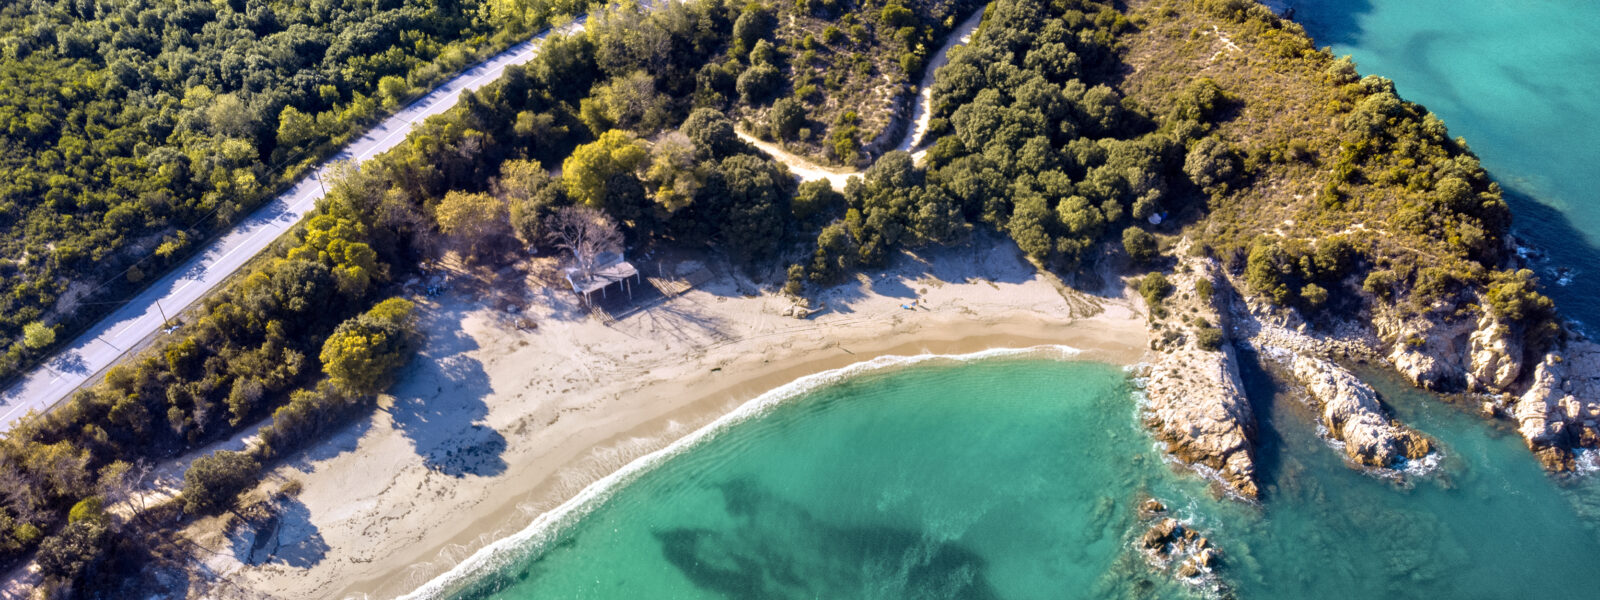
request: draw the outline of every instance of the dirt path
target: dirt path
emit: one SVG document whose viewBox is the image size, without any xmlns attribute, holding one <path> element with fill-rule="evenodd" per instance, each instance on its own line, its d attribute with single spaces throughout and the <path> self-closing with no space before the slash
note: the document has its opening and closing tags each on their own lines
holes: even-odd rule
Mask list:
<svg viewBox="0 0 1600 600">
<path fill-rule="evenodd" d="M 930 108 L 932 88 L 936 71 L 948 63 L 949 52 L 954 48 L 970 42 L 982 20 L 986 8 L 981 7 L 951 31 L 944 45 L 930 60 L 927 66 L 912 108 L 911 124 L 901 142 L 895 149 L 912 153 L 915 160 L 920 164 L 927 151 L 920 148 L 925 141 L 931 118 Z M 777 161 L 784 164 L 803 181 L 826 179 L 835 190 L 842 191 L 850 177 L 863 175 L 860 171 L 819 165 L 805 158 L 793 154 L 772 143 L 763 141 L 740 130 L 737 135 Z"/>
<path fill-rule="evenodd" d="M 803 181 L 826 179 L 835 190 L 842 191 L 848 179 L 853 176 L 861 176 L 862 172 L 836 167 L 828 167 L 815 164 L 807 159 L 788 152 L 775 144 L 763 141 L 742 131 L 736 131 L 739 138 L 767 154 L 775 160 L 787 166 L 789 170 Z"/>
<path fill-rule="evenodd" d="M 906 136 L 897 149 L 909 152 L 920 162 L 926 150 L 919 151 L 919 147 L 924 143 L 931 119 L 931 97 L 936 71 L 948 63 L 950 51 L 957 46 L 966 45 L 970 42 L 982 20 L 986 7 L 980 7 L 977 11 L 951 31 L 944 45 L 930 61 L 926 68 L 912 111 L 912 122 Z"/>
</svg>

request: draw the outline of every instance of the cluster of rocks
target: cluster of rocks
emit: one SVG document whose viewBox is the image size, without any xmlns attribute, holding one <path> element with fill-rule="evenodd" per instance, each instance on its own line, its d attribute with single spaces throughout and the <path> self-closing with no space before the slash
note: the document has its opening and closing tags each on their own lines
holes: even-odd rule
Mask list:
<svg viewBox="0 0 1600 600">
<path fill-rule="evenodd" d="M 1600 448 L 1600 345 L 1586 341 L 1568 343 L 1561 353 L 1548 353 L 1536 364 L 1526 389 L 1513 399 L 1515 403 L 1511 413 L 1518 423 L 1518 429 L 1528 445 L 1548 468 L 1562 471 L 1574 469 L 1574 448 Z"/>
<path fill-rule="evenodd" d="M 1380 338 L 1363 328 L 1347 325 L 1332 334 L 1314 333 L 1295 313 L 1249 302 L 1233 293 L 1230 283 L 1215 260 L 1191 256 L 1180 248 L 1180 266 L 1170 278 L 1176 290 L 1192 290 L 1199 279 L 1209 280 L 1212 298 L 1174 297 L 1167 312 L 1220 323 L 1236 343 L 1246 343 L 1279 362 L 1304 389 L 1332 441 L 1339 442 L 1353 465 L 1388 468 L 1407 460 L 1421 459 L 1434 449 L 1428 438 L 1390 417 L 1376 391 L 1326 356 L 1371 360 L 1383 359 Z M 1248 498 L 1256 498 L 1255 463 L 1256 418 L 1241 383 L 1233 344 L 1226 341 L 1215 351 L 1199 347 L 1193 335 L 1173 337 L 1172 330 L 1183 326 L 1170 319 L 1151 319 L 1152 338 L 1163 340 L 1146 374 L 1144 420 L 1172 456 L 1218 478 L 1233 493 Z M 1506 348 L 1494 339 L 1481 341 L 1486 369 L 1506 363 L 1488 356 L 1492 348 Z"/>
<path fill-rule="evenodd" d="M 1392 314 L 1393 308 L 1381 312 L 1371 321 L 1379 337 L 1388 343 L 1384 358 L 1403 376 L 1419 388 L 1434 391 L 1468 390 L 1494 392 L 1505 391 L 1516 382 L 1522 370 L 1524 353 L 1521 328 L 1506 324 L 1487 313 L 1476 320 L 1413 316 L 1403 317 Z"/>
<path fill-rule="evenodd" d="M 1213 584 L 1221 585 L 1212 574 L 1221 561 L 1221 552 L 1205 536 L 1188 525 L 1166 514 L 1166 506 L 1154 497 L 1142 502 L 1140 508 L 1141 516 L 1154 521 L 1139 538 L 1138 547 L 1152 568 L 1159 570 L 1171 569 L 1174 575 L 1186 581 L 1198 583 L 1201 579 L 1209 579 Z"/>
<path fill-rule="evenodd" d="M 1410 428 L 1390 418 L 1374 390 L 1345 369 L 1327 360 L 1303 354 L 1294 354 L 1289 365 L 1295 379 L 1305 386 L 1310 400 L 1319 410 L 1320 418 L 1330 437 L 1343 442 L 1348 458 L 1358 464 L 1374 467 L 1392 467 L 1404 460 L 1424 458 L 1433 448 L 1428 439 Z"/>
<path fill-rule="evenodd" d="M 1418 387 L 1438 391 L 1463 391 L 1484 394 L 1484 412 L 1490 416 L 1513 418 L 1528 448 L 1551 470 L 1566 471 L 1574 469 L 1576 448 L 1600 448 L 1600 345 L 1582 339 L 1568 340 L 1531 362 L 1523 328 L 1486 313 L 1474 319 L 1379 316 L 1372 321 L 1380 336 L 1391 344 L 1386 358 L 1400 373 Z"/>
</svg>

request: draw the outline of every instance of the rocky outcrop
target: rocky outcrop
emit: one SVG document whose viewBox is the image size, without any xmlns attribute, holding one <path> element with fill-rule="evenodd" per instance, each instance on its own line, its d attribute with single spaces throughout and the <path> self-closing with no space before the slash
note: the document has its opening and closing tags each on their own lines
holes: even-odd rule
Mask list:
<svg viewBox="0 0 1600 600">
<path fill-rule="evenodd" d="M 1468 389 L 1497 393 L 1510 389 L 1522 373 L 1525 352 L 1523 327 L 1501 322 L 1491 314 L 1484 314 L 1478 323 L 1476 330 L 1469 335 L 1469 348 L 1470 358 L 1465 376 Z"/>
<path fill-rule="evenodd" d="M 1165 445 L 1167 452 L 1185 463 L 1206 467 L 1233 492 L 1248 498 L 1255 498 L 1259 492 L 1255 479 L 1254 441 L 1256 432 L 1256 419 L 1241 385 L 1232 347 L 1224 346 L 1221 351 L 1208 351 L 1187 347 L 1165 353 L 1150 370 L 1145 389 L 1149 402 L 1145 412 L 1145 421 Z"/>
<path fill-rule="evenodd" d="M 1153 498 L 1146 501 L 1141 508 L 1141 518 L 1154 520 L 1139 537 L 1137 547 L 1145 558 L 1147 564 L 1154 570 L 1169 572 L 1181 581 L 1206 587 L 1215 593 L 1226 592 L 1228 588 L 1215 574 L 1215 569 L 1220 566 L 1222 554 L 1220 550 L 1203 534 L 1188 524 L 1167 515 L 1165 506 Z M 1146 510 L 1153 505 L 1157 510 Z"/>
<path fill-rule="evenodd" d="M 1431 452 L 1431 444 L 1424 436 L 1390 419 L 1376 392 L 1345 369 L 1327 360 L 1296 353 L 1289 362 L 1294 377 L 1306 387 L 1311 401 L 1318 407 L 1322 424 L 1327 428 L 1329 436 L 1344 443 L 1345 451 L 1350 460 L 1362 465 L 1376 467 L 1391 467 L 1406 459 L 1419 459 Z"/>
<path fill-rule="evenodd" d="M 1434 391 L 1446 391 L 1458 389 L 1464 385 L 1466 372 L 1465 359 L 1472 330 L 1469 323 L 1414 317 L 1405 318 L 1388 314 L 1380 314 L 1372 320 L 1379 336 L 1387 342 L 1386 360 L 1403 376 L 1419 388 Z"/>
<path fill-rule="evenodd" d="M 1202 332 L 1222 333 L 1209 324 L 1220 322 L 1211 295 L 1200 294 L 1195 282 L 1204 279 L 1214 286 L 1227 285 L 1215 261 L 1191 256 L 1180 247 L 1178 255 L 1184 257 L 1179 268 L 1169 277 L 1174 291 L 1159 307 L 1151 307 L 1151 337 L 1160 353 L 1152 362 L 1144 387 L 1148 398 L 1143 418 L 1172 456 L 1214 476 L 1233 493 L 1248 498 L 1256 498 L 1254 443 L 1257 422 L 1241 382 L 1233 349 L 1227 341 L 1203 340 Z"/>
<path fill-rule="evenodd" d="M 1502 321 L 1491 314 L 1485 313 L 1476 320 L 1447 318 L 1443 316 L 1402 318 L 1389 313 L 1373 318 L 1373 325 L 1390 346 L 1385 357 L 1400 373 L 1418 387 L 1433 391 L 1467 391 L 1501 393 L 1512 389 L 1523 373 L 1525 355 L 1524 332 L 1520 326 Z"/>
<path fill-rule="evenodd" d="M 1528 447 L 1536 453 L 1547 468 L 1559 471 L 1571 470 L 1574 466 L 1573 448 L 1600 448 L 1600 345 L 1585 341 L 1568 343 L 1562 351 L 1546 354 L 1534 368 L 1529 386 L 1516 400 L 1511 412 Z"/>
</svg>

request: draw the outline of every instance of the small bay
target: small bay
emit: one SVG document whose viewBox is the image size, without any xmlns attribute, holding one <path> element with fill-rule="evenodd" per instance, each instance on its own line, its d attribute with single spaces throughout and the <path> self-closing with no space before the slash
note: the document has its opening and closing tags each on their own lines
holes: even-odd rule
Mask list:
<svg viewBox="0 0 1600 600">
<path fill-rule="evenodd" d="M 972 362 L 943 361 L 870 372 L 802 394 L 675 455 L 611 494 L 589 514 L 568 524 L 536 548 L 454 593 L 459 598 L 1177 598 L 1207 595 L 1148 568 L 1134 547 L 1143 526 L 1134 507 L 1146 493 L 1159 498 L 1225 549 L 1224 577 L 1240 598 L 1505 598 L 1553 594 L 1600 585 L 1600 573 L 1589 568 L 1600 549 L 1584 507 L 1595 495 L 1582 480 L 1564 483 L 1546 476 L 1513 435 L 1437 399 L 1405 391 L 1381 373 L 1364 373 L 1389 394 L 1398 414 L 1443 443 L 1446 457 L 1434 472 L 1402 482 L 1350 469 L 1320 437 L 1296 398 L 1246 361 L 1250 392 L 1262 411 L 1264 500 L 1258 505 L 1215 499 L 1203 480 L 1164 461 L 1137 421 L 1135 389 L 1121 369 L 1100 363 L 1000 357 Z"/>
</svg>

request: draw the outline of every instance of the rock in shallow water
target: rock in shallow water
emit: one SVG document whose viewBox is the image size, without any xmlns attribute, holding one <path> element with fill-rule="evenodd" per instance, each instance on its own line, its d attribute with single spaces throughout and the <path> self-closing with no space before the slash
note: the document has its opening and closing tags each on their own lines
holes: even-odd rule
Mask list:
<svg viewBox="0 0 1600 600">
<path fill-rule="evenodd" d="M 1219 566 L 1221 553 L 1206 537 L 1186 523 L 1171 517 L 1161 517 L 1148 525 L 1139 538 L 1138 546 L 1146 564 L 1155 571 L 1166 573 L 1184 583 L 1205 589 L 1216 597 L 1226 597 L 1230 591 L 1229 585 L 1216 575 L 1214 569 Z"/>
<path fill-rule="evenodd" d="M 1243 391 L 1233 349 L 1225 345 L 1221 351 L 1208 351 L 1187 347 L 1166 353 L 1151 369 L 1145 389 L 1150 402 L 1145 419 L 1169 453 L 1185 463 L 1209 467 L 1231 491 L 1250 499 L 1259 495 L 1255 477 L 1254 442 L 1256 423 L 1253 411 Z"/>
<path fill-rule="evenodd" d="M 1576 466 L 1572 449 L 1579 447 L 1600 448 L 1600 392 L 1600 345 L 1585 341 L 1568 343 L 1560 352 L 1547 353 L 1534 368 L 1528 387 L 1516 401 L 1512 413 L 1518 424 L 1518 429 L 1528 446 L 1548 469 L 1567 472 Z"/>
<path fill-rule="evenodd" d="M 1358 464 L 1377 467 L 1390 467 L 1403 460 L 1425 457 L 1431 449 L 1431 445 L 1425 437 L 1390 418 L 1374 390 L 1342 367 L 1327 360 L 1296 353 L 1290 362 L 1294 377 L 1305 385 L 1312 401 L 1319 407 L 1320 417 L 1330 436 L 1344 442 L 1347 456 Z"/>
</svg>

